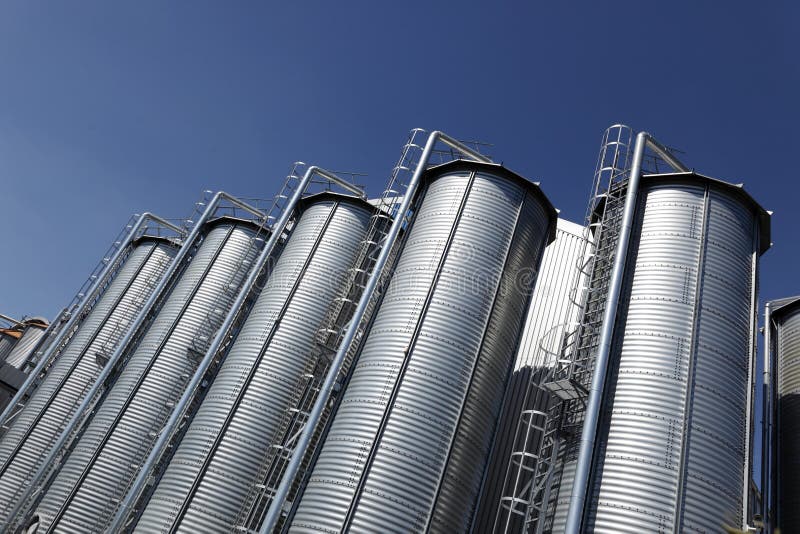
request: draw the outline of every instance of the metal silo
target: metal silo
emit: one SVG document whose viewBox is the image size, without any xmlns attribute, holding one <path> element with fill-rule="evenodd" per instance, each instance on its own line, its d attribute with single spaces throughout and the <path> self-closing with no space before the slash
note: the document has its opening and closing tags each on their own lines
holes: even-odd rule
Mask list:
<svg viewBox="0 0 800 534">
<path fill-rule="evenodd" d="M 258 226 L 250 221 L 224 216 L 208 222 L 200 229 L 202 236 L 192 258 L 166 297 L 157 314 L 134 347 L 129 347 L 124 367 L 108 388 L 85 424 L 55 476 L 46 488 L 34 515 L 41 530 L 102 531 L 135 473 L 194 372 L 197 362 L 225 317 L 263 243 Z"/>
<path fill-rule="evenodd" d="M 334 299 L 342 297 L 348 270 L 352 268 L 375 208 L 358 198 L 330 193 L 323 193 L 303 199 L 299 208 L 299 216 L 286 245 L 193 419 L 147 503 L 136 526 L 139 531 L 223 532 L 231 530 L 251 490 L 264 475 L 259 471 L 269 456 L 279 452 L 274 446 L 286 423 L 286 414 L 299 404 L 297 385 L 304 376 L 312 376 L 315 363 L 313 356 L 317 331 Z"/>
<path fill-rule="evenodd" d="M 8 353 L 5 358 L 5 363 L 19 369 L 23 369 L 27 361 L 39 343 L 48 327 L 49 323 L 46 319 L 38 317 L 23 319 L 20 326 L 21 336 Z"/>
<path fill-rule="evenodd" d="M 498 165 L 458 160 L 426 171 L 411 221 L 390 282 L 363 343 L 349 380 L 290 526 L 290 531 L 417 531 L 426 527 L 444 531 L 465 530 L 471 519 L 513 355 L 534 277 L 546 243 L 554 237 L 556 213 L 538 187 Z"/>
<path fill-rule="evenodd" d="M 6 356 L 11 350 L 16 342 L 21 336 L 20 328 L 22 324 L 21 322 L 6 315 L 0 313 L 0 362 L 4 361 Z"/>
<path fill-rule="evenodd" d="M 0 320 L 3 327 L 0 330 L 0 412 L 4 412 L 7 406 L 10 402 L 17 392 L 20 386 L 25 380 L 25 374 L 15 367 L 5 362 L 5 359 L 12 350 L 18 339 L 22 337 L 21 326 L 20 322 L 4 315 L 0 315 Z"/>
<path fill-rule="evenodd" d="M 576 324 L 581 308 L 577 301 L 576 288 L 583 278 L 581 269 L 590 250 L 587 227 L 559 218 L 557 222 L 556 239 L 546 247 L 538 273 L 516 355 L 513 371 L 507 387 L 492 453 L 486 472 L 481 496 L 473 527 L 474 532 L 490 532 L 497 521 L 507 521 L 505 517 L 498 519 L 498 511 L 501 516 L 507 516 L 516 502 L 513 497 L 520 491 L 514 485 L 524 486 L 524 477 L 517 471 L 524 470 L 525 464 L 521 457 L 525 454 L 526 442 L 537 439 L 529 425 L 536 425 L 536 413 L 547 409 L 540 396 L 528 394 L 528 384 L 553 364 L 553 355 L 558 352 L 560 336 Z"/>
<path fill-rule="evenodd" d="M 165 238 L 145 236 L 135 239 L 125 256 L 124 262 L 103 293 L 52 365 L 43 374 L 38 385 L 0 432 L 0 525 L 5 524 L 10 513 L 40 467 L 45 457 L 99 375 L 110 352 L 125 333 L 136 315 L 169 265 L 177 246 Z"/>
<path fill-rule="evenodd" d="M 585 268 L 587 280 L 579 326 L 564 337 L 555 369 L 530 387 L 549 392 L 549 405 L 538 425 L 542 437 L 525 457 L 526 469 L 532 474 L 524 500 L 523 525 L 503 532 L 648 532 L 721 531 L 724 524 L 742 529 L 747 521 L 754 358 L 755 310 L 759 256 L 769 247 L 769 215 L 742 188 L 693 173 L 646 132 L 639 132 L 634 146 L 630 128 L 617 124 L 606 131 L 586 221 L 593 230 L 594 250 Z M 665 163 L 679 172 L 646 174 L 642 168 L 659 168 Z"/>
<path fill-rule="evenodd" d="M 769 247 L 769 216 L 742 188 L 692 173 L 642 176 L 636 200 L 634 223 L 622 285 L 622 302 L 618 309 L 605 397 L 602 404 L 585 516 L 586 528 L 597 532 L 720 531 L 723 524 L 741 529 L 746 521 L 746 497 L 750 475 L 750 421 L 753 399 L 758 257 Z"/>
<path fill-rule="evenodd" d="M 800 433 L 800 339 L 800 297 L 771 301 L 766 305 L 765 322 L 765 391 L 765 435 L 763 453 L 766 459 L 762 472 L 762 492 L 766 508 L 765 519 L 770 533 L 779 527 L 783 533 L 796 532 L 800 527 L 800 492 L 797 485 L 800 475 L 800 448 L 797 437 Z"/>
<path fill-rule="evenodd" d="M 5 328 L 0 331 L 0 362 L 4 361 L 6 357 L 12 349 L 18 338 L 19 333 L 14 328 Z"/>
</svg>

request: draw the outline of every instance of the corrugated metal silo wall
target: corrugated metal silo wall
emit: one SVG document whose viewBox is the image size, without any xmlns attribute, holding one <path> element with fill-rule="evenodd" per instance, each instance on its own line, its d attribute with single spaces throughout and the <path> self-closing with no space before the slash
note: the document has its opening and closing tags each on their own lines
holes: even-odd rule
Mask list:
<svg viewBox="0 0 800 534">
<path fill-rule="evenodd" d="M 591 482 L 587 530 L 597 532 L 720 532 L 725 524 L 740 528 L 743 521 L 743 495 L 747 481 L 748 416 L 753 355 L 755 278 L 759 248 L 759 226 L 752 207 L 731 193 L 733 186 L 721 186 L 698 175 L 695 179 L 669 183 L 669 179 L 643 178 L 616 329 Z M 552 532 L 563 532 L 575 463 L 573 456 L 563 457 L 565 474 L 552 497 L 556 504 Z"/>
<path fill-rule="evenodd" d="M 374 209 L 365 202 L 342 196 L 323 195 L 305 207 L 288 242 L 250 314 L 137 524 L 137 531 L 148 532 L 184 531 L 189 532 L 226 532 L 231 530 L 253 487 L 265 478 L 260 468 L 269 455 L 278 451 L 270 447 L 283 432 L 282 423 L 288 410 L 296 404 L 295 389 L 303 374 L 311 371 L 315 335 L 334 299 L 346 290 L 347 272 L 353 265 Z"/>
<path fill-rule="evenodd" d="M 0 525 L 5 525 L 9 514 L 59 436 L 101 371 L 96 358 L 98 352 L 110 354 L 133 320 L 174 257 L 176 250 L 174 246 L 161 240 L 145 239 L 137 242 L 116 275 L 51 367 L 40 384 L 0 438 Z"/>
<path fill-rule="evenodd" d="M 574 324 L 580 312 L 580 307 L 575 304 L 573 292 L 578 284 L 585 247 L 584 227 L 559 218 L 557 227 L 556 240 L 546 247 L 536 281 L 516 356 L 513 373 L 508 384 L 492 452 L 486 473 L 481 497 L 473 527 L 474 532 L 490 532 L 494 525 L 512 450 L 516 431 L 524 405 L 526 389 L 534 374 L 545 364 L 539 350 L 540 344 L 545 336 L 555 334 L 554 330 Z M 544 409 L 539 405 L 535 409 Z"/>
<path fill-rule="evenodd" d="M 195 354 L 203 353 L 236 297 L 235 289 L 246 278 L 264 240 L 254 241 L 255 229 L 248 223 L 224 218 L 211 224 L 199 248 L 171 292 L 65 462 L 45 493 L 34 514 L 39 517 L 41 527 L 67 532 L 103 532 L 146 456 L 197 366 Z"/>
<path fill-rule="evenodd" d="M 495 174 L 497 166 L 465 165 L 468 169 L 448 167 L 428 176 L 422 200 L 388 288 L 366 339 L 290 527 L 291 532 L 388 531 L 410 532 L 422 530 L 428 523 L 436 531 L 466 531 L 471 519 L 530 290 L 535 280 L 526 276 L 537 270 L 545 245 L 555 223 L 555 213 L 533 186 Z"/>
<path fill-rule="evenodd" d="M 800 306 L 795 305 L 778 321 L 776 342 L 777 352 L 777 449 L 778 453 L 776 474 L 778 478 L 777 513 L 777 526 L 787 533 L 800 531 L 800 489 L 797 484 L 800 479 L 800 396 Z"/>
<path fill-rule="evenodd" d="M 22 336 L 13 347 L 5 359 L 5 363 L 21 370 L 29 357 L 46 330 L 46 326 L 41 326 L 37 324 L 30 324 L 26 323 L 24 327 Z"/>
<path fill-rule="evenodd" d="M 0 333 L 0 362 L 5 361 L 6 356 L 9 354 L 15 344 L 17 339 L 10 335 L 4 333 Z"/>
</svg>

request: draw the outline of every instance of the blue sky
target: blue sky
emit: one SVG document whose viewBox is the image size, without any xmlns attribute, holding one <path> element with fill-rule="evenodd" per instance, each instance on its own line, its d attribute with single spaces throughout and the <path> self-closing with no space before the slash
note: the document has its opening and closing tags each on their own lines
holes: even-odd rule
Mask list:
<svg viewBox="0 0 800 534">
<path fill-rule="evenodd" d="M 271 197 L 294 160 L 301 160 L 331 169 L 366 172 L 369 192 L 379 194 L 410 128 L 441 129 L 457 137 L 492 142 L 494 159 L 538 182 L 567 219 L 583 217 L 601 134 L 610 123 L 622 122 L 649 131 L 661 141 L 684 151 L 683 161 L 706 175 L 740 183 L 774 215 L 772 232 L 775 245 L 762 260 L 762 300 L 800 293 L 797 205 L 800 185 L 796 172 L 800 84 L 800 10 L 786 2 L 488 2 L 484 3 L 380 2 L 35 2 L 10 0 L 0 7 L 0 313 L 53 316 L 67 303 L 132 213 L 149 210 L 170 218 L 186 215 L 205 188 L 247 196 Z"/>
<path fill-rule="evenodd" d="M 291 161 L 301 160 L 333 169 L 366 172 L 370 193 L 380 192 L 409 129 L 421 127 L 494 143 L 494 159 L 536 181 L 569 219 L 582 218 L 601 134 L 610 123 L 625 122 L 685 151 L 683 160 L 705 174 L 745 185 L 765 207 L 775 211 L 773 234 L 776 245 L 763 259 L 762 294 L 766 299 L 800 292 L 794 239 L 799 229 L 794 211 L 800 189 L 794 167 L 799 113 L 798 10 L 782 3 L 671 2 L 667 12 L 654 2 L 577 3 L 567 2 L 470 3 L 286 2 L 207 2 L 51 3 L 11 1 L 0 6 L 0 142 L 1 210 L 0 312 L 52 316 L 69 300 L 131 213 L 149 210 L 172 218 L 186 214 L 203 189 L 222 189 L 245 196 L 273 196 Z"/>
</svg>

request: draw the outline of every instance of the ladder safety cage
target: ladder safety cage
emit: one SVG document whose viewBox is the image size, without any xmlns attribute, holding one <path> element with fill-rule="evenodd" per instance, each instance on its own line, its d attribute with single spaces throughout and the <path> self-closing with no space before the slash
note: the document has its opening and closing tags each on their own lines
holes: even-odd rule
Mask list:
<svg viewBox="0 0 800 534">
<path fill-rule="evenodd" d="M 302 162 L 295 162 L 282 187 L 262 216 L 262 226 L 256 238 L 266 242 L 253 264 L 237 266 L 237 273 L 242 274 L 241 269 L 250 274 L 234 289 L 229 283 L 227 289 L 237 297 L 219 328 L 214 331 L 207 327 L 217 322 L 211 316 L 219 311 L 212 305 L 208 315 L 196 332 L 190 352 L 197 363 L 193 376 L 184 378 L 180 386 L 183 391 L 178 402 L 168 408 L 171 413 L 163 427 L 150 430 L 158 438 L 149 452 L 135 479 L 117 492 L 120 504 L 108 529 L 112 531 L 131 528 L 156 482 L 163 473 L 183 433 L 187 428 L 235 336 L 245 321 L 262 285 L 258 283 L 268 272 L 278 250 L 288 239 L 294 226 L 299 201 L 305 196 L 315 192 L 339 189 L 362 199 L 366 197 L 362 188 L 332 172 L 316 166 L 308 166 Z M 342 173 L 354 177 L 363 175 L 355 173 Z M 235 272 L 230 280 L 237 278 Z"/>
<path fill-rule="evenodd" d="M 487 144 L 474 141 L 461 142 L 439 131 L 429 133 L 418 128 L 411 131 L 380 198 L 372 202 L 376 207 L 365 239 L 362 244 L 358 260 L 349 274 L 347 293 L 331 305 L 318 331 L 315 351 L 307 372 L 295 387 L 295 404 L 285 412 L 281 427 L 274 439 L 271 453 L 260 466 L 259 476 L 261 481 L 252 487 L 239 515 L 235 529 L 239 531 L 268 533 L 286 521 L 300 488 L 299 483 L 306 475 L 331 413 L 333 394 L 342 388 L 343 380 L 352 364 L 372 313 L 390 276 L 390 268 L 399 250 L 399 235 L 408 225 L 413 215 L 413 207 L 422 174 L 429 166 L 461 158 L 488 163 L 492 160 L 478 151 Z"/>
</svg>

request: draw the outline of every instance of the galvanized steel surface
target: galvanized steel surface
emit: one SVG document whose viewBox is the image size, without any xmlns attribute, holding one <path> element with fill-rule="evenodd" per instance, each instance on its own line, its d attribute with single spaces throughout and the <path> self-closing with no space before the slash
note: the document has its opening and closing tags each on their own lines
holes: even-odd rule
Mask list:
<svg viewBox="0 0 800 534">
<path fill-rule="evenodd" d="M 24 322 L 22 337 L 18 340 L 5 358 L 5 363 L 19 369 L 23 369 L 25 363 L 44 334 L 47 326 L 34 322 Z"/>
<path fill-rule="evenodd" d="M 775 345 L 777 349 L 776 389 L 777 397 L 777 464 L 773 476 L 777 476 L 777 525 L 784 532 L 796 532 L 800 530 L 800 488 L 797 483 L 800 479 L 800 443 L 797 438 L 800 434 L 800 306 L 794 305 L 782 313 L 780 309 L 774 313 L 772 317 L 781 316 L 775 320 L 777 324 Z"/>
<path fill-rule="evenodd" d="M 10 427 L 0 439 L 0 525 L 4 524 L 19 497 L 41 465 L 50 449 L 99 373 L 97 354 L 112 351 L 175 254 L 175 247 L 161 241 L 145 240 L 136 244 L 115 277 L 45 376 L 42 382 L 17 416 L 10 422 Z"/>
<path fill-rule="evenodd" d="M 549 337 L 556 337 L 564 329 L 558 327 L 572 327 L 578 318 L 580 308 L 575 302 L 572 293 L 580 278 L 580 269 L 585 248 L 584 227 L 560 218 L 557 223 L 556 240 L 546 247 L 539 270 L 516 356 L 512 375 L 508 384 L 495 440 L 473 529 L 474 532 L 490 532 L 494 524 L 513 447 L 516 429 L 519 423 L 528 385 L 534 373 L 550 364 L 540 350 L 543 343 L 547 350 L 553 350 Z"/>
<path fill-rule="evenodd" d="M 136 530 L 143 532 L 165 532 L 173 529 L 189 532 L 221 532 L 231 530 L 252 486 L 257 483 L 258 468 L 267 454 L 276 452 L 270 448 L 281 432 L 280 425 L 286 411 L 292 407 L 294 389 L 303 373 L 308 372 L 316 331 L 334 298 L 342 293 L 347 270 L 352 266 L 373 211 L 365 203 L 343 197 L 328 200 L 324 197 L 305 208 L 249 316 L 137 524 Z"/>
<path fill-rule="evenodd" d="M 581 277 L 580 268 L 585 258 L 581 257 L 585 249 L 584 227 L 580 225 L 560 218 L 557 222 L 556 240 L 546 247 L 536 281 L 514 365 L 514 372 L 525 367 L 546 365 L 548 362 L 537 361 L 540 344 L 547 334 L 558 325 L 574 324 L 581 309 L 574 301 L 577 297 L 571 294 Z"/>
<path fill-rule="evenodd" d="M 35 511 L 41 522 L 41 528 L 69 532 L 102 532 L 110 519 L 174 405 L 196 365 L 190 349 L 202 352 L 227 312 L 236 295 L 235 289 L 247 275 L 248 268 L 238 269 L 240 263 L 251 264 L 260 247 L 253 245 L 254 228 L 248 224 L 223 220 L 213 225 L 149 328 L 52 483 Z"/>
<path fill-rule="evenodd" d="M 14 346 L 17 341 L 17 339 L 11 335 L 6 333 L 0 332 L 0 363 L 3 362 Z"/>
<path fill-rule="evenodd" d="M 292 532 L 338 532 L 347 527 L 354 532 L 407 532 L 420 530 L 429 524 L 434 531 L 464 531 L 468 526 L 474 507 L 506 381 L 533 280 L 526 268 L 537 267 L 555 218 L 543 199 L 520 182 L 482 173 L 453 172 L 430 180 L 389 286 L 366 340 L 290 528 Z"/>
<path fill-rule="evenodd" d="M 746 461 L 749 380 L 752 362 L 753 278 L 759 248 L 758 227 L 752 208 L 702 177 L 692 182 L 669 183 L 643 179 L 612 354 L 612 362 L 593 471 L 587 530 L 598 532 L 721 532 L 723 524 L 741 527 L 742 491 L 750 477 L 744 468 Z M 554 498 L 557 503 L 552 532 L 562 531 L 563 514 L 568 504 L 573 458 L 566 458 L 565 475 Z"/>
</svg>

